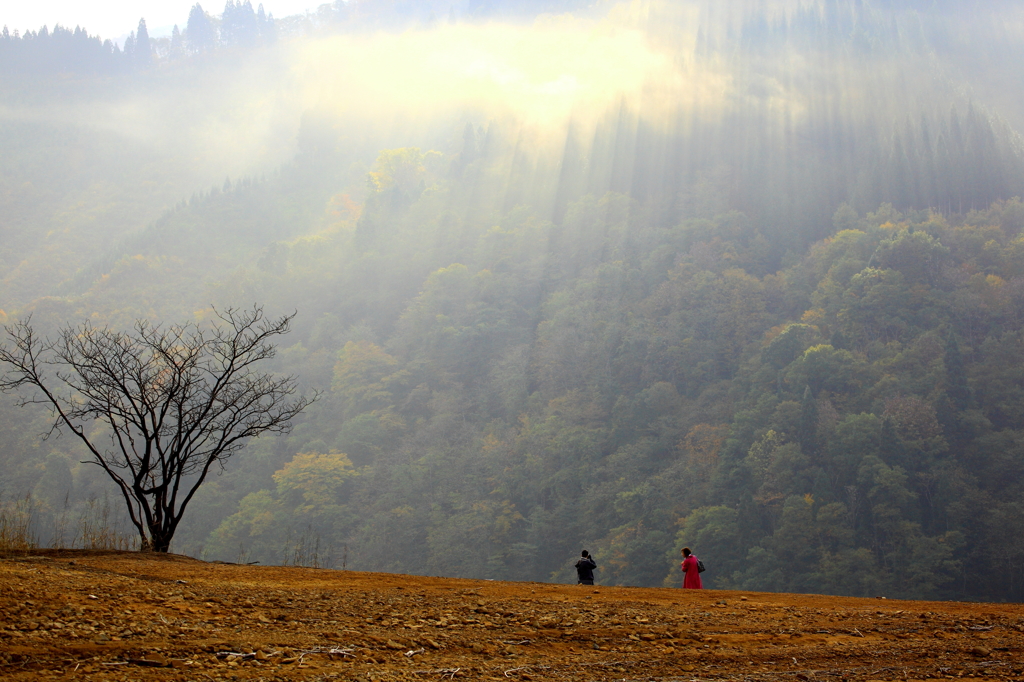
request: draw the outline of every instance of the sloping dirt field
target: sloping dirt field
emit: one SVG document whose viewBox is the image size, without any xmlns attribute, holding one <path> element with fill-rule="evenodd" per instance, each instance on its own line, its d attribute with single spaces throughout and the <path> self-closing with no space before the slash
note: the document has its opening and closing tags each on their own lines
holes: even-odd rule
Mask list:
<svg viewBox="0 0 1024 682">
<path fill-rule="evenodd" d="M 293 568 L 213 564 L 178 556 L 72 551 L 45 551 L 0 557 L 0 679 L 7 681 L 76 678 L 96 680 L 489 680 L 779 680 L 790 682 L 824 680 L 1023 679 L 1024 611 L 1019 605 L 904 601 L 755 593 L 493 582 Z"/>
</svg>

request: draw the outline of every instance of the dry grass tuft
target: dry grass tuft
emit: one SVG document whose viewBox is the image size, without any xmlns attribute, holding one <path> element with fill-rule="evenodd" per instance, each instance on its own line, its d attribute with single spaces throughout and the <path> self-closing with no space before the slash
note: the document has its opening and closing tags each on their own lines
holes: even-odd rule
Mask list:
<svg viewBox="0 0 1024 682">
<path fill-rule="evenodd" d="M 9 500 L 0 499 L 0 551 L 25 551 L 37 548 L 38 543 L 32 529 L 35 512 L 34 501 L 29 493 L 23 497 L 13 498 Z"/>
</svg>

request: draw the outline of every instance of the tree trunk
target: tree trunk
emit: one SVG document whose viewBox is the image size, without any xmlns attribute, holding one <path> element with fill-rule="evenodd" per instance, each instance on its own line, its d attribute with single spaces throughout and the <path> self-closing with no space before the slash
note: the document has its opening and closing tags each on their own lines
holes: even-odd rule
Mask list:
<svg viewBox="0 0 1024 682">
<path fill-rule="evenodd" d="M 150 527 L 149 537 L 144 539 L 139 551 L 165 552 L 169 552 L 169 548 L 173 535 L 173 530 L 168 532 L 165 528 L 154 528 Z"/>
</svg>

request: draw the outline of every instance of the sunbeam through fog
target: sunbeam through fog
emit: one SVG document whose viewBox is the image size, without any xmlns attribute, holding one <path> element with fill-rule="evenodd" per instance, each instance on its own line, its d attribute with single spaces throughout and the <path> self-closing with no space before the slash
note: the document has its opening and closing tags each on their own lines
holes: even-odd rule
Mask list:
<svg viewBox="0 0 1024 682">
<path fill-rule="evenodd" d="M 194 323 L 204 330 L 242 309 L 286 320 L 264 366 L 310 397 L 292 429 L 254 439 L 203 480 L 180 527 L 161 528 L 165 548 L 223 561 L 332 565 L 358 569 L 514 580 L 572 581 L 581 544 L 595 555 L 602 584 L 679 587 L 681 547 L 693 547 L 708 564 L 705 587 L 938 599 L 1024 600 L 1024 177 L 1024 102 L 1017 65 L 1024 61 L 1024 7 L 1011 1 L 803 0 L 586 2 L 582 0 L 339 0 L 298 16 L 272 16 L 257 3 L 228 1 L 220 15 L 195 4 L 169 36 L 151 37 L 144 21 L 120 45 L 63 27 L 0 36 L 0 322 L 12 323 L 4 349 L 61 332 L 67 345 L 115 330 Z M 73 439 L 38 440 L 52 422 L 19 392 L 30 384 L 16 351 L 0 350 L 0 384 L 28 405 L 0 402 L 0 535 L 59 546 L 73 514 L 89 524 L 110 481 Z M 174 387 L 164 364 L 179 361 L 189 334 L 151 358 L 153 373 L 103 386 L 101 397 Z M 151 467 L 123 495 L 144 495 L 161 473 Z M 79 440 L 107 433 L 90 421 L 73 427 Z M 118 442 L 147 443 L 143 425 Z"/>
</svg>

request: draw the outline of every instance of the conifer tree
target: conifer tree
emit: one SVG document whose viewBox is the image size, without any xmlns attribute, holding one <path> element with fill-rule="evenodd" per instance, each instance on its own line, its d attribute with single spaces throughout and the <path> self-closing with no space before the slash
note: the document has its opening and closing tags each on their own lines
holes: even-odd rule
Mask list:
<svg viewBox="0 0 1024 682">
<path fill-rule="evenodd" d="M 891 466 L 900 465 L 904 465 L 904 450 L 902 442 L 897 433 L 895 426 L 891 417 L 885 416 L 882 421 L 879 438 L 879 455 L 885 463 Z"/>
<path fill-rule="evenodd" d="M 140 18 L 136 34 L 133 61 L 137 67 L 145 68 L 151 65 L 153 61 L 153 52 L 145 20 L 144 18 Z"/>
<path fill-rule="evenodd" d="M 946 374 L 945 383 L 945 391 L 955 409 L 960 412 L 969 409 L 972 403 L 972 394 L 968 383 L 964 361 L 954 334 L 950 331 L 947 337 L 944 360 Z"/>
<path fill-rule="evenodd" d="M 175 24 L 172 30 L 169 57 L 171 60 L 180 58 L 184 53 L 184 40 L 177 24 Z"/>
<path fill-rule="evenodd" d="M 123 53 L 128 61 L 130 63 L 134 63 L 135 51 L 135 33 L 133 30 L 125 40 L 123 49 Z"/>
<path fill-rule="evenodd" d="M 964 362 L 954 335 L 951 330 L 947 338 L 944 358 L 945 374 L 942 390 L 935 404 L 937 417 L 942 426 L 946 439 L 951 443 L 962 443 L 971 437 L 970 429 L 963 419 L 963 412 L 972 406 L 972 394 L 968 384 Z"/>
<path fill-rule="evenodd" d="M 217 39 L 216 32 L 212 23 L 199 3 L 196 3 L 190 11 L 185 36 L 189 51 L 194 55 L 211 51 L 216 47 Z"/>
<path fill-rule="evenodd" d="M 809 455 L 816 452 L 818 444 L 817 433 L 818 412 L 816 402 L 809 385 L 804 390 L 801 405 L 801 415 L 799 427 L 799 440 L 802 451 Z"/>
</svg>

